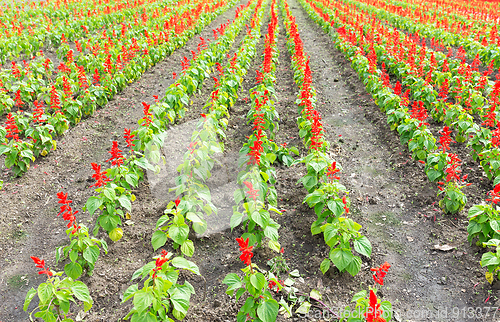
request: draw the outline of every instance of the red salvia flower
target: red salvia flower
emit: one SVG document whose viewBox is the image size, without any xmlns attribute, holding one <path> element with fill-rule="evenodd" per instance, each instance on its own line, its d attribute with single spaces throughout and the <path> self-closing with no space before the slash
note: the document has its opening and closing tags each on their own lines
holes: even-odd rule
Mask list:
<svg viewBox="0 0 500 322">
<path fill-rule="evenodd" d="M 168 261 L 168 252 L 167 252 L 164 250 L 161 251 L 161 256 L 157 258 L 155 264 L 155 268 L 153 269 L 153 273 L 152 277 L 153 279 L 157 277 L 156 276 L 157 271 L 161 270 L 162 266 Z"/>
<path fill-rule="evenodd" d="M 7 119 L 5 128 L 7 132 L 6 136 L 4 137 L 9 138 L 11 138 L 16 141 L 19 141 L 19 135 L 18 137 L 19 130 L 15 120 L 11 112 L 7 115 Z"/>
<path fill-rule="evenodd" d="M 63 192 L 59 192 L 58 194 L 57 192 L 57 198 L 59 199 L 58 203 L 63 205 L 61 206 L 60 207 L 60 211 L 57 216 L 59 216 L 61 213 L 64 220 L 68 221 L 70 222 L 66 225 L 69 229 L 72 225 L 74 228 L 72 234 L 76 233 L 80 227 L 75 224 L 76 219 L 75 215 L 79 212 L 77 211 L 73 211 L 73 210 L 70 205 L 72 202 L 71 200 L 67 199 L 68 193 L 64 194 Z"/>
<path fill-rule="evenodd" d="M 494 189 L 489 192 L 488 193 L 489 196 L 491 196 L 491 199 L 484 199 L 487 201 L 491 201 L 493 205 L 494 204 L 498 204 L 500 201 L 500 184 L 497 184 L 494 188 Z"/>
<path fill-rule="evenodd" d="M 15 94 L 15 106 L 19 107 L 23 105 L 24 103 L 21 98 L 21 90 L 18 90 Z"/>
<path fill-rule="evenodd" d="M 384 280 L 385 277 L 388 271 L 388 269 L 392 266 L 387 262 L 384 263 L 384 264 L 379 267 L 373 268 L 371 268 L 371 271 L 375 272 L 373 276 L 374 281 L 382 286 L 383 286 Z"/>
<path fill-rule="evenodd" d="M 461 169 L 458 169 L 461 164 L 461 161 L 456 154 L 449 153 L 448 156 L 450 157 L 450 161 L 446 162 L 448 163 L 448 167 L 446 168 L 445 173 L 447 174 L 446 179 L 447 182 L 450 182 L 451 180 L 460 181 L 460 178 L 459 173 L 461 173 Z"/>
<path fill-rule="evenodd" d="M 36 122 L 41 123 L 45 121 L 45 120 L 42 119 L 43 114 L 44 116 L 44 111 L 42 106 L 43 105 L 39 104 L 38 100 L 36 100 L 32 103 L 35 105 L 35 108 L 33 112 L 33 121 Z"/>
<path fill-rule="evenodd" d="M 66 76 L 63 76 L 63 90 L 66 96 L 67 97 L 71 97 L 73 94 L 71 88 L 71 86 L 67 77 L 66 79 Z"/>
<path fill-rule="evenodd" d="M 380 308 L 377 297 L 373 290 L 370 290 L 369 301 L 369 307 L 364 315 L 365 317 L 367 322 L 386 322 L 386 320 L 380 316 L 384 313 L 383 312 Z"/>
<path fill-rule="evenodd" d="M 106 176 L 106 172 L 105 171 L 101 172 L 101 165 L 99 165 L 95 163 L 91 163 L 92 168 L 95 172 L 92 176 L 96 181 L 96 183 L 95 184 L 90 186 L 89 188 L 96 187 L 100 187 L 106 185 L 106 182 L 108 182 L 112 180 Z"/>
<path fill-rule="evenodd" d="M 126 140 L 127 146 L 128 147 L 133 151 L 133 147 L 136 145 L 132 143 L 135 137 L 135 134 L 131 134 L 131 130 L 129 129 L 124 129 L 124 139 Z"/>
<path fill-rule="evenodd" d="M 86 89 L 89 87 L 88 82 L 88 80 L 86 76 L 84 67 L 82 66 L 77 66 L 78 71 L 77 72 L 79 83 L 81 88 L 85 90 Z"/>
<path fill-rule="evenodd" d="M 248 246 L 249 241 L 249 237 L 245 240 L 244 241 L 242 237 L 236 239 L 240 247 L 240 249 L 239 249 L 242 253 L 240 256 L 240 260 L 242 260 L 247 266 L 251 265 L 251 259 L 253 256 L 252 249 L 253 251 L 253 246 Z"/>
<path fill-rule="evenodd" d="M 66 56 L 66 59 L 68 64 L 72 64 L 74 60 L 74 54 L 73 50 L 69 50 Z"/>
<path fill-rule="evenodd" d="M 411 113 L 411 117 L 420 121 L 419 127 L 423 125 L 428 125 L 430 124 L 424 122 L 428 117 L 427 110 L 426 110 L 422 101 L 415 101 L 410 111 Z"/>
<path fill-rule="evenodd" d="M 31 258 L 34 262 L 35 263 L 37 268 L 41 268 L 42 270 L 38 272 L 39 275 L 44 274 L 46 274 L 48 277 L 53 276 L 53 273 L 45 267 L 45 261 L 34 256 L 31 256 Z"/>
<path fill-rule="evenodd" d="M 250 190 L 246 192 L 248 196 L 249 197 L 253 199 L 255 202 L 259 195 L 259 191 L 254 189 L 252 183 L 247 181 L 244 181 L 245 186 Z"/>
<path fill-rule="evenodd" d="M 329 179 L 333 182 L 334 179 L 340 180 L 340 177 L 336 176 L 335 174 L 339 172 L 340 172 L 340 170 L 336 168 L 336 163 L 334 160 L 331 165 L 328 168 L 326 173 Z"/>
<path fill-rule="evenodd" d="M 150 104 L 148 104 L 144 102 L 142 102 L 144 115 L 145 115 L 142 119 L 146 121 L 143 124 L 142 122 L 142 126 L 149 126 L 152 122 L 153 115 L 152 114 L 150 111 Z"/>
<path fill-rule="evenodd" d="M 75 44 L 77 49 L 77 51 L 81 53 L 82 51 L 82 47 L 81 43 L 77 40 L 75 40 Z"/>
<path fill-rule="evenodd" d="M 450 149 L 449 145 L 453 142 L 450 136 L 451 135 L 451 131 L 448 126 L 444 126 L 443 130 L 440 132 L 442 136 L 440 137 L 439 142 L 440 146 L 439 149 L 442 149 L 445 154 L 447 150 L 451 150 Z"/>
<path fill-rule="evenodd" d="M 21 73 L 18 66 L 17 65 L 13 60 L 12 63 L 12 73 L 16 78 L 20 78 L 21 77 Z"/>
<path fill-rule="evenodd" d="M 53 84 L 50 91 L 51 96 L 50 99 L 50 108 L 52 108 L 55 110 L 59 110 L 61 102 L 60 101 L 59 95 L 55 86 Z"/>
<path fill-rule="evenodd" d="M 100 82 L 100 77 L 98 69 L 97 68 L 94 70 L 93 79 L 93 84 L 96 85 Z"/>
<path fill-rule="evenodd" d="M 124 158 L 122 154 L 120 153 L 123 151 L 118 148 L 118 143 L 117 141 L 113 141 L 113 145 L 111 151 L 108 152 L 112 155 L 110 159 L 106 160 L 106 162 L 112 161 L 111 162 L 114 167 L 115 165 L 119 167 L 120 165 L 124 163 Z"/>
<path fill-rule="evenodd" d="M 342 200 L 342 201 L 344 205 L 344 207 L 343 207 L 346 213 L 346 215 L 349 214 L 349 208 L 347 206 L 347 199 L 345 195 Z"/>
</svg>

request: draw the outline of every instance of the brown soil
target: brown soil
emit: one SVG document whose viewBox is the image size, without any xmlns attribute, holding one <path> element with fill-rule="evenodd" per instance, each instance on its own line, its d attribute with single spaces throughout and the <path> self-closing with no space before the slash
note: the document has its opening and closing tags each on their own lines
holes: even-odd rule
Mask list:
<svg viewBox="0 0 500 322">
<path fill-rule="evenodd" d="M 311 236 L 310 226 L 317 216 L 302 202 L 307 192 L 297 181 L 305 172 L 303 164 L 288 168 L 277 164 L 278 207 L 287 211 L 277 219 L 280 224 L 280 241 L 291 269 L 298 269 L 305 280 L 297 285 L 304 293 L 316 288 L 324 294 L 326 304 L 335 309 L 348 305 L 354 293 L 373 284 L 369 268 L 388 261 L 392 266 L 379 295 L 392 302 L 398 315 L 395 321 L 472 321 L 467 318 L 432 318 L 406 317 L 406 312 L 421 310 L 437 313 L 440 308 L 454 309 L 500 306 L 498 291 L 487 283 L 479 263 L 483 250 L 467 242 L 467 218 L 465 210 L 457 216 L 444 216 L 437 208 L 436 185 L 429 183 L 421 164 L 410 159 L 406 147 L 400 144 L 398 134 L 387 126 L 385 117 L 373 102 L 347 61 L 334 47 L 332 41 L 308 16 L 295 0 L 289 0 L 313 71 L 313 82 L 318 92 L 318 109 L 322 116 L 333 156 L 343 167 L 341 181 L 351 192 L 353 219 L 363 225 L 363 231 L 373 244 L 373 258 L 364 258 L 361 272 L 355 278 L 332 269 L 323 276 L 318 266 L 329 253 L 321 235 Z M 60 191 L 68 192 L 76 210 L 93 194 L 90 162 L 104 163 L 113 140 L 120 139 L 124 128 L 134 128 L 142 114 L 142 101 L 152 102 L 152 95 L 162 96 L 171 81 L 172 72 L 180 73 L 180 59 L 196 47 L 199 38 L 195 38 L 130 86 L 94 116 L 77 125 L 58 141 L 58 149 L 45 158 L 38 160 L 22 178 L 11 178 L 9 171 L 3 171 L 4 188 L 0 192 L 0 256 L 5 259 L 0 263 L 0 322 L 27 320 L 22 307 L 27 290 L 43 281 L 29 258 L 34 255 L 45 259 L 51 268 L 62 270 L 64 264 L 55 265 L 54 247 L 66 244 L 65 225 L 56 215 L 58 210 L 55 194 Z M 164 153 L 167 164 L 160 177 L 148 172 L 148 178 L 135 192 L 138 200 L 133 203 L 132 224 L 124 227 L 124 239 L 110 245 L 109 254 L 100 256 L 93 276 L 82 279 L 88 285 L 95 303 L 91 311 L 83 317 L 85 321 L 115 321 L 125 316 L 132 304 L 120 304 L 123 292 L 130 284 L 132 273 L 155 256 L 150 241 L 156 223 L 165 205 L 173 196 L 167 192 L 173 181 L 176 167 L 189 142 L 192 122 L 196 119 L 211 91 L 213 83 L 207 81 L 201 93 L 195 97 L 189 115 L 172 129 Z M 221 165 L 215 167 L 209 183 L 215 204 L 219 206 L 219 214 L 209 219 L 209 232 L 195 240 L 195 254 L 192 259 L 199 267 L 204 278 L 183 274 L 196 288 L 186 321 L 234 321 L 241 304 L 226 295 L 222 281 L 229 272 L 238 272 L 242 267 L 235 239 L 243 232 L 238 228 L 231 232 L 228 226 L 235 180 L 237 154 L 250 130 L 246 122 L 249 92 L 254 85 L 255 72 L 262 60 L 259 53 L 238 94 L 239 99 L 232 109 L 225 152 L 219 158 Z M 280 17 L 279 62 L 277 70 L 277 110 L 281 119 L 276 141 L 298 147 L 305 156 L 295 121 L 298 115 L 295 103 L 297 92 L 285 43 L 285 31 Z M 465 189 L 469 206 L 482 201 L 491 187 L 474 161 L 467 159 L 467 150 L 457 145 L 456 152 L 467 162 L 463 167 L 473 185 Z M 211 30 L 234 16 L 234 7 L 214 22 L 199 35 L 211 38 Z M 253 261 L 264 268 L 272 254 L 264 249 L 258 249 Z M 457 247 L 449 252 L 434 251 L 435 244 L 449 244 Z M 90 227 L 94 219 L 81 213 L 79 217 Z M 291 321 L 325 321 L 321 318 L 302 319 L 295 317 Z M 256 52 L 263 51 L 263 37 Z M 267 21 L 262 28 L 263 35 L 267 28 Z M 233 49 L 237 50 L 242 34 Z M 491 315 L 483 321 L 492 321 Z"/>
</svg>

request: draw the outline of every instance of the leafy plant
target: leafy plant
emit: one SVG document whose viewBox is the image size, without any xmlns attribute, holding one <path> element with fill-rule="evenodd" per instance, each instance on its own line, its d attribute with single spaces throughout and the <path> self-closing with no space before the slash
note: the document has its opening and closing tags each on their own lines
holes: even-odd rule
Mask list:
<svg viewBox="0 0 500 322">
<path fill-rule="evenodd" d="M 138 284 L 134 284 L 128 287 L 124 294 L 122 303 L 132 300 L 134 306 L 124 319 L 135 321 L 174 321 L 171 316 L 178 320 L 182 320 L 186 315 L 190 305 L 190 296 L 195 293 L 193 286 L 186 280 L 183 285 L 178 283 L 180 269 L 189 271 L 200 276 L 199 268 L 192 262 L 180 257 L 171 258 L 172 254 L 162 250 L 161 255 L 156 257 L 156 261 L 152 261 L 135 271 L 132 277 L 132 281 L 137 278 L 146 279 L 141 289 L 138 288 Z"/>
<path fill-rule="evenodd" d="M 70 302 L 75 302 L 75 298 L 83 302 L 85 311 L 87 311 L 92 307 L 93 301 L 89 294 L 87 286 L 82 281 L 75 281 L 69 277 L 61 279 L 63 272 L 54 272 L 46 268 L 44 260 L 32 256 L 31 258 L 40 269 L 39 274 L 47 274 L 47 281 L 39 285 L 37 289 L 31 288 L 27 293 L 23 307 L 24 311 L 27 311 L 29 306 L 36 294 L 40 300 L 37 306 L 34 310 L 30 312 L 30 319 L 34 312 L 35 317 L 47 322 L 56 322 L 54 321 L 71 322 L 75 320 L 69 318 Z"/>
<path fill-rule="evenodd" d="M 70 205 L 73 202 L 67 198 L 68 194 L 61 192 L 57 194 L 59 200 L 58 203 L 61 204 L 59 214 L 62 214 L 63 219 L 69 221 L 66 233 L 70 240 L 70 244 L 66 246 L 62 246 L 56 249 L 56 264 L 59 260 L 62 253 L 64 258 L 69 256 L 70 262 L 66 264 L 64 270 L 67 276 L 68 276 L 75 280 L 81 275 L 84 269 L 85 269 L 88 275 L 92 275 L 94 267 L 100 253 L 99 245 L 100 245 L 107 254 L 107 244 L 103 239 L 89 238 L 88 228 L 82 224 L 81 225 L 77 224 L 75 216 L 79 211 L 74 211 Z"/>
<path fill-rule="evenodd" d="M 240 309 L 237 315 L 237 321 L 240 322 L 251 320 L 257 322 L 274 322 L 277 318 L 280 306 L 273 296 L 269 289 L 275 287 L 279 290 L 282 286 L 275 276 L 271 272 L 267 276 L 259 269 L 257 265 L 251 262 L 253 246 L 249 246 L 249 239 L 237 238 L 240 248 L 241 254 L 240 258 L 247 266 L 241 270 L 244 274 L 242 279 L 236 273 L 231 273 L 226 276 L 222 282 L 228 286 L 226 293 L 231 296 L 235 296 L 238 301 L 244 294 L 249 293 L 245 303 Z"/>
</svg>

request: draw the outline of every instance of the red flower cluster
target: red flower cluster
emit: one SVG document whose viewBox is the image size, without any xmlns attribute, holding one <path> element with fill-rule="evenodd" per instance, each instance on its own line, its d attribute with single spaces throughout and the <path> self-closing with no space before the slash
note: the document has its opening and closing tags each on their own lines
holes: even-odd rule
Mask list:
<svg viewBox="0 0 500 322">
<path fill-rule="evenodd" d="M 156 259 L 155 266 L 156 266 L 153 270 L 153 274 L 152 279 L 156 278 L 156 275 L 157 271 L 161 270 L 163 264 L 168 261 L 168 252 L 164 250 L 162 250 L 161 253 L 162 255 Z"/>
<path fill-rule="evenodd" d="M 259 195 L 259 191 L 254 189 L 252 183 L 247 181 L 244 181 L 245 186 L 250 190 L 246 192 L 248 195 L 248 197 L 252 198 L 255 202 Z"/>
<path fill-rule="evenodd" d="M 51 96 L 50 97 L 50 107 L 56 110 L 60 110 L 60 106 L 61 102 L 56 88 L 53 84 L 50 91 Z"/>
<path fill-rule="evenodd" d="M 92 176 L 96 181 L 96 183 L 95 184 L 90 186 L 89 188 L 96 187 L 100 187 L 104 185 L 112 179 L 108 178 L 107 179 L 106 173 L 105 171 L 101 172 L 101 165 L 97 165 L 96 163 L 91 163 L 92 168 L 95 172 Z"/>
<path fill-rule="evenodd" d="M 449 89 L 449 83 L 448 79 L 445 79 L 445 80 L 441 86 L 440 89 L 439 96 L 441 101 L 446 101 L 448 97 Z"/>
<path fill-rule="evenodd" d="M 491 201 L 493 205 L 494 204 L 498 204 L 500 201 L 500 184 L 497 184 L 494 188 L 494 189 L 487 193 L 491 196 L 491 199 L 484 199 L 487 201 Z"/>
<path fill-rule="evenodd" d="M 424 122 L 428 117 L 427 110 L 426 110 L 422 101 L 415 101 L 410 111 L 411 113 L 411 117 L 420 121 L 419 127 L 423 125 L 428 125 L 430 124 Z"/>
<path fill-rule="evenodd" d="M 344 205 L 344 207 L 343 207 L 346 214 L 346 215 L 349 214 L 349 208 L 347 206 L 347 199 L 345 195 L 342 200 L 342 201 Z"/>
<path fill-rule="evenodd" d="M 45 267 L 45 261 L 34 256 L 31 256 L 31 258 L 34 262 L 35 263 L 37 268 L 41 268 L 42 270 L 38 272 L 39 275 L 43 274 L 47 274 L 48 277 L 53 276 L 53 273 Z"/>
<path fill-rule="evenodd" d="M 439 142 L 440 146 L 439 149 L 442 149 L 445 154 L 447 150 L 451 150 L 450 149 L 449 145 L 453 142 L 450 136 L 451 132 L 451 131 L 448 126 L 444 126 L 443 130 L 440 132 L 442 136 L 440 137 Z"/>
<path fill-rule="evenodd" d="M 271 280 L 270 282 L 269 280 L 268 287 L 269 289 L 275 291 L 275 292 L 279 292 L 281 289 L 282 287 L 280 286 L 284 284 L 285 283 L 281 280 L 279 280 L 277 284 L 275 281 Z"/>
<path fill-rule="evenodd" d="M 21 73 L 18 66 L 17 65 L 13 60 L 12 63 L 12 73 L 16 78 L 20 78 L 21 77 Z"/>
<path fill-rule="evenodd" d="M 63 192 L 59 192 L 58 194 L 57 192 L 57 198 L 59 199 L 58 203 L 63 205 L 61 206 L 60 207 L 60 211 L 57 215 L 58 217 L 61 213 L 63 218 L 63 219 L 69 221 L 67 225 L 68 228 L 72 226 L 73 226 L 74 230 L 73 228 L 72 234 L 76 233 L 80 227 L 81 226 L 77 226 L 75 222 L 76 220 L 75 215 L 79 212 L 77 211 L 73 211 L 73 210 L 70 205 L 73 201 L 67 199 L 68 193 L 64 194 Z"/>
<path fill-rule="evenodd" d="M 98 85 L 100 81 L 100 77 L 98 69 L 97 68 L 94 70 L 94 74 L 92 75 L 93 79 L 93 85 Z"/>
<path fill-rule="evenodd" d="M 12 113 L 10 113 L 7 115 L 7 119 L 5 128 L 7 132 L 6 136 L 4 137 L 9 138 L 13 138 L 13 140 L 18 141 L 19 141 L 19 138 L 18 133 L 20 132 L 17 125 Z"/>
<path fill-rule="evenodd" d="M 72 93 L 71 86 L 67 77 L 65 76 L 63 76 L 63 90 L 67 98 L 72 96 Z"/>
<path fill-rule="evenodd" d="M 149 126 L 152 122 L 153 115 L 152 114 L 150 111 L 150 104 L 148 104 L 144 102 L 142 102 L 144 115 L 145 115 L 142 119 L 146 121 L 143 124 L 142 122 L 142 126 Z"/>
<path fill-rule="evenodd" d="M 336 176 L 335 174 L 341 171 L 339 170 L 341 169 L 337 169 L 336 166 L 336 161 L 333 161 L 331 165 L 327 167 L 327 173 L 326 173 L 329 179 L 333 182 L 334 179 L 340 180 L 340 177 Z"/>
<path fill-rule="evenodd" d="M 388 271 L 388 269 L 392 266 L 387 262 L 384 263 L 384 264 L 379 267 L 373 268 L 371 268 L 371 271 L 375 272 L 373 276 L 374 281 L 382 286 L 383 286 L 384 280 L 385 277 Z"/>
<path fill-rule="evenodd" d="M 364 315 L 366 317 L 366 321 L 369 322 L 386 322 L 386 320 L 380 316 L 384 313 L 383 312 L 380 308 L 380 304 L 378 303 L 378 299 L 376 295 L 373 290 L 370 290 L 369 303 L 369 307 Z"/>
<path fill-rule="evenodd" d="M 112 155 L 110 159 L 106 160 L 106 162 L 112 161 L 111 162 L 114 167 L 115 165 L 119 167 L 120 165 L 124 163 L 124 158 L 122 154 L 120 153 L 123 151 L 118 148 L 118 143 L 117 141 L 113 141 L 113 145 L 111 151 L 108 152 Z"/>
<path fill-rule="evenodd" d="M 24 103 L 21 98 L 21 92 L 19 89 L 16 93 L 15 91 L 15 106 L 19 107 L 23 105 Z"/>
<path fill-rule="evenodd" d="M 184 56 L 183 59 L 182 61 L 181 59 L 182 70 L 183 74 L 190 66 L 190 62 L 188 58 Z"/>
<path fill-rule="evenodd" d="M 111 55 L 108 55 L 106 59 L 103 64 L 105 72 L 109 74 L 113 73 L 112 72 L 112 68 Z"/>
<path fill-rule="evenodd" d="M 32 115 L 33 115 L 33 120 L 34 122 L 42 123 L 46 120 L 42 120 L 42 116 L 44 115 L 44 111 L 42 107 L 42 104 L 39 103 L 38 100 L 36 100 L 32 103 L 35 105 L 35 108 Z"/>
<path fill-rule="evenodd" d="M 88 81 L 86 76 L 84 67 L 82 66 L 76 66 L 78 70 L 77 73 L 78 78 L 79 80 L 80 86 L 82 89 L 86 89 L 90 86 L 88 86 Z"/>
<path fill-rule="evenodd" d="M 252 249 L 253 251 L 253 246 L 248 246 L 249 241 L 249 237 L 245 240 L 242 239 L 244 238 L 235 238 L 238 243 L 240 247 L 240 249 L 239 249 L 242 253 L 240 256 L 240 260 L 244 262 L 247 266 L 251 265 L 251 259 L 253 256 Z"/>
<path fill-rule="evenodd" d="M 135 134 L 131 134 L 131 130 L 129 129 L 124 129 L 124 139 L 126 140 L 127 146 L 127 147 L 131 148 L 131 151 L 133 151 L 133 147 L 136 145 L 132 143 L 135 137 Z"/>
</svg>

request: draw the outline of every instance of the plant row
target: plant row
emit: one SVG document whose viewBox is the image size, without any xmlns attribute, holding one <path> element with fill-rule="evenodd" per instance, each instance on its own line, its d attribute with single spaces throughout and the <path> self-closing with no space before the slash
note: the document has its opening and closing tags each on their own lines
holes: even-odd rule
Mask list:
<svg viewBox="0 0 500 322">
<path fill-rule="evenodd" d="M 78 123 L 83 115 L 92 115 L 98 106 L 102 106 L 129 83 L 138 78 L 147 69 L 167 56 L 178 47 L 183 45 L 219 14 L 227 9 L 234 1 L 234 0 L 214 12 L 201 14 L 188 26 L 182 32 L 161 44 L 149 43 L 145 41 L 141 45 L 145 48 L 138 47 L 131 52 L 133 54 L 128 61 L 113 66 L 108 54 L 103 65 L 107 70 L 101 77 L 97 70 L 93 76 L 94 80 L 92 84 L 89 84 L 89 79 L 83 68 L 74 62 L 66 66 L 67 70 L 58 77 L 57 81 L 65 90 L 61 92 L 53 85 L 49 87 L 50 96 L 47 100 L 48 107 L 44 109 L 43 101 L 34 100 L 35 108 L 31 114 L 19 111 L 15 114 L 9 113 L 7 116 L 6 129 L 0 128 L 0 138 L 5 142 L 0 148 L 0 154 L 6 154 L 5 167 L 12 168 L 15 175 L 21 175 L 28 170 L 30 162 L 37 156 L 43 156 L 56 147 L 53 135 L 64 133 L 69 127 L 69 125 Z M 190 14 L 191 4 L 178 9 L 182 12 Z M 33 74 L 19 76 L 30 80 L 43 78 L 37 77 Z M 100 61 L 89 57 L 89 63 L 99 65 Z M 68 79 L 77 79 L 77 87 L 71 85 Z M 75 99 L 73 92 L 80 93 Z M 103 51 L 101 59 L 106 56 Z M 136 41 L 134 46 L 139 46 Z M 20 138 L 25 136 L 26 140 Z"/>
<path fill-rule="evenodd" d="M 100 165 L 92 164 L 95 173 L 93 177 L 96 181 L 95 186 L 99 196 L 89 198 L 84 209 L 92 214 L 100 208 L 101 214 L 97 219 L 94 235 L 100 227 L 108 231 L 110 238 L 115 241 L 121 238 L 123 231 L 117 227 L 123 218 L 130 218 L 128 213 L 131 209 L 131 203 L 135 198 L 131 193 L 131 189 L 137 186 L 139 180 L 143 178 L 145 168 L 154 170 L 153 164 L 159 157 L 159 149 L 163 144 L 168 119 L 160 120 L 154 116 L 148 104 L 143 103 L 145 116 L 139 121 L 140 128 L 133 132 L 126 129 L 124 137 L 130 152 L 128 158 L 122 154 L 117 142 L 113 142 L 110 161 L 113 167 L 103 172 Z M 83 224 L 77 224 L 75 216 L 77 212 L 70 207 L 71 201 L 61 192 L 58 196 L 63 218 L 69 221 L 67 233 L 70 239 L 70 244 L 59 249 L 56 254 L 56 259 L 68 257 L 70 261 L 65 265 L 66 278 L 60 279 L 62 272 L 57 273 L 45 268 L 44 261 L 36 258 L 37 267 L 43 268 L 42 272 L 48 276 L 47 282 L 40 284 L 37 290 L 32 289 L 28 292 L 24 307 L 26 311 L 33 297 L 38 294 L 40 302 L 36 309 L 35 317 L 39 317 L 47 321 L 58 319 L 73 320 L 68 318 L 69 302 L 75 298 L 85 303 L 85 310 L 90 309 L 92 302 L 85 284 L 76 280 L 85 270 L 90 276 L 100 253 L 99 246 L 107 253 L 107 245 L 104 240 L 89 237 L 88 230 Z M 179 269 L 185 269 L 199 275 L 199 270 L 195 264 L 181 257 L 171 258 L 173 254 L 163 251 L 160 256 L 134 273 L 132 280 L 139 277 L 146 278 L 143 289 L 139 290 L 137 284 L 130 286 L 124 294 L 124 302 L 133 298 L 134 306 L 127 318 L 131 318 L 135 321 L 156 321 L 157 317 L 162 320 L 173 321 L 167 315 L 171 314 L 177 319 L 183 319 L 189 306 L 189 299 L 195 290 L 187 281 L 182 285 L 178 284 Z M 208 65 L 215 65 L 217 58 L 221 59 L 236 36 L 250 13 L 250 9 L 241 7 L 237 10 L 235 22 L 224 27 L 219 41 L 200 51 L 199 59 L 194 59 L 189 69 L 185 71 L 177 83 L 177 87 L 184 87 L 183 83 L 194 80 L 192 76 L 197 75 L 200 69 L 205 71 Z M 164 103 L 157 102 L 155 110 L 162 114 Z M 198 79 L 199 85 L 192 89 L 191 94 L 198 88 L 205 77 L 204 73 Z M 223 53 L 216 54 L 218 50 Z"/>
<path fill-rule="evenodd" d="M 371 256 L 372 247 L 370 241 L 359 231 L 362 227 L 349 216 L 350 201 L 347 189 L 339 182 L 340 178 L 337 174 L 343 168 L 335 161 L 331 160 L 327 153 L 330 143 L 324 138 L 324 131 L 320 115 L 316 108 L 316 91 L 312 83 L 312 78 L 309 60 L 303 48 L 303 43 L 293 16 L 286 2 L 282 7 L 282 14 L 284 18 L 287 35 L 287 47 L 292 57 L 292 67 L 294 71 L 294 79 L 299 89 L 299 93 L 296 102 L 298 107 L 299 117 L 297 121 L 300 135 L 309 154 L 300 161 L 306 164 L 307 174 L 299 180 L 308 192 L 304 200 L 315 212 L 318 217 L 311 227 L 312 235 L 323 233 L 325 242 L 330 248 L 329 256 L 321 264 L 321 271 L 326 274 L 332 262 L 340 272 L 347 271 L 354 276 L 360 271 L 362 261 L 360 256 L 354 254 L 353 249 L 359 254 L 367 257 Z"/>
</svg>

